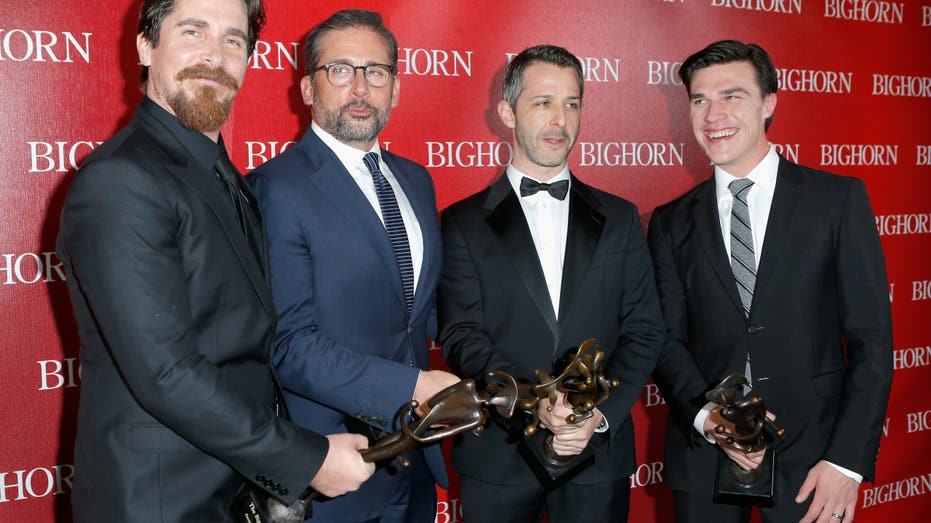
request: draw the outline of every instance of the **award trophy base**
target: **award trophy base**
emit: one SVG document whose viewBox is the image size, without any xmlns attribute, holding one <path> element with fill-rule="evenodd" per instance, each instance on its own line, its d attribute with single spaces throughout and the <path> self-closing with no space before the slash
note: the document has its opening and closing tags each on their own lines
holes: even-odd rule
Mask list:
<svg viewBox="0 0 931 523">
<path fill-rule="evenodd" d="M 717 471 L 715 480 L 714 501 L 719 503 L 743 505 L 772 506 L 774 502 L 774 451 L 767 447 L 763 461 L 758 468 L 752 471 L 745 471 L 727 457 L 725 453 L 719 451 Z"/>
<path fill-rule="evenodd" d="M 530 437 L 522 438 L 518 444 L 518 450 L 544 488 L 548 492 L 557 488 L 586 468 L 594 463 L 594 451 L 591 445 L 587 446 L 579 455 L 550 457 L 546 449 L 551 448 L 547 438 L 553 436 L 547 431 L 539 430 Z"/>
</svg>

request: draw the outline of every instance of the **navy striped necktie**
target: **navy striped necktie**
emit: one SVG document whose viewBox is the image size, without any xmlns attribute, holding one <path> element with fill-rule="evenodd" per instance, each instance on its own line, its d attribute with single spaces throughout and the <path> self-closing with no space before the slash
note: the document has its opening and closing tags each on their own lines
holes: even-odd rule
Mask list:
<svg viewBox="0 0 931 523">
<path fill-rule="evenodd" d="M 370 152 L 363 157 L 363 161 L 372 176 L 386 231 L 395 254 L 401 277 L 408 317 L 410 317 L 412 309 L 414 289 L 414 278 L 412 258 L 407 234 L 394 191 L 381 171 L 378 153 Z"/>
</svg>

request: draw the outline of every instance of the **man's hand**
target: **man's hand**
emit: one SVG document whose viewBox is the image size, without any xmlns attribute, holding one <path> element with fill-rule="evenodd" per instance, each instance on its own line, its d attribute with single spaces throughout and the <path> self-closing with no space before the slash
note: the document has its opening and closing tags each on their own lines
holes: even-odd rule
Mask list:
<svg viewBox="0 0 931 523">
<path fill-rule="evenodd" d="M 448 372 L 440 370 L 425 371 L 421 370 L 415 387 L 413 400 L 417 401 L 419 405 L 415 411 L 419 416 L 423 417 L 429 410 L 428 401 L 438 392 L 460 381 L 458 377 Z"/>
<path fill-rule="evenodd" d="M 364 436 L 356 434 L 335 434 L 326 436 L 329 441 L 329 448 L 323 464 L 311 482 L 310 486 L 327 497 L 336 497 L 355 490 L 375 472 L 375 464 L 364 462 L 359 451 L 368 447 L 368 441 Z"/>
<path fill-rule="evenodd" d="M 579 454 L 584 450 L 604 416 L 596 409 L 591 417 L 576 424 L 570 424 L 566 420 L 572 412 L 571 408 L 565 399 L 564 393 L 557 391 L 556 401 L 551 410 L 549 399 L 543 399 L 538 402 L 537 409 L 541 427 L 548 429 L 553 433 L 554 437 L 552 441 L 553 450 L 559 455 L 567 456 Z"/>
<path fill-rule="evenodd" d="M 704 429 L 705 433 L 711 435 L 716 440 L 718 445 L 726 454 L 730 459 L 736 463 L 743 469 L 748 471 L 756 469 L 762 463 L 765 453 L 765 449 L 755 452 L 748 452 L 737 449 L 728 444 L 725 436 L 719 434 L 714 430 L 717 425 L 724 425 L 727 432 L 732 434 L 736 431 L 734 424 L 722 417 L 720 413 L 721 407 L 717 405 L 709 414 L 704 423 Z M 767 411 L 767 417 L 773 420 L 776 417 Z"/>
<path fill-rule="evenodd" d="M 803 503 L 814 492 L 814 496 L 807 512 L 801 519 L 800 523 L 816 522 L 821 523 L 853 523 L 859 488 L 859 482 L 843 474 L 828 462 L 821 460 L 810 470 L 795 499 L 796 503 Z M 841 519 L 835 518 L 833 513 L 844 517 Z"/>
</svg>

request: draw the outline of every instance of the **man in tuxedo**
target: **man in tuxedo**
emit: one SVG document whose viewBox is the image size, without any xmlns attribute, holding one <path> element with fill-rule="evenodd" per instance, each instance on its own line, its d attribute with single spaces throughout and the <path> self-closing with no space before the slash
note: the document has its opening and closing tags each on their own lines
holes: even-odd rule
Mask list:
<svg viewBox="0 0 931 523">
<path fill-rule="evenodd" d="M 130 123 L 88 157 L 72 182 L 62 216 L 57 252 L 67 269 L 68 285 L 81 340 L 82 390 L 78 419 L 73 497 L 74 521 L 152 522 L 229 521 L 231 503 L 244 480 L 289 504 L 310 486 L 333 497 L 354 489 L 374 472 L 372 466 L 363 462 L 357 450 L 367 446 L 364 438 L 349 434 L 324 436 L 296 426 L 278 415 L 271 352 L 276 318 L 268 286 L 262 217 L 249 190 L 227 156 L 218 128 L 226 120 L 265 18 L 261 0 L 147 0 L 142 3 L 137 40 L 145 95 Z"/>
<path fill-rule="evenodd" d="M 525 382 L 536 382 L 534 370 L 552 371 L 554 362 L 587 338 L 596 338 L 606 355 L 606 375 L 622 383 L 589 419 L 573 425 L 566 422 L 569 410 L 561 393 L 554 405 L 543 399 L 538 409 L 542 425 L 554 434 L 553 447 L 559 455 L 575 455 L 592 446 L 595 462 L 555 489 L 545 488 L 518 452 L 521 424 L 490 424 L 479 438 L 467 435 L 456 440 L 452 461 L 460 476 L 464 520 L 469 522 L 538 522 L 545 511 L 551 523 L 587 521 L 626 521 L 629 505 L 629 476 L 635 469 L 634 436 L 630 412 L 652 370 L 662 344 L 663 327 L 648 252 L 637 210 L 632 203 L 585 185 L 568 171 L 567 157 L 578 136 L 582 108 L 583 74 L 579 60 L 563 48 L 543 44 L 522 51 L 507 66 L 498 114 L 505 125 L 513 130 L 513 157 L 505 173 L 488 188 L 449 207 L 443 214 L 444 267 L 438 294 L 441 344 L 448 364 L 456 374 L 483 382 L 488 371 L 502 370 Z"/>
<path fill-rule="evenodd" d="M 429 371 L 427 340 L 436 336 L 435 294 L 442 258 L 433 181 L 424 167 L 379 148 L 378 135 L 398 101 L 397 42 L 376 12 L 349 10 L 337 12 L 310 31 L 305 44 L 306 73 L 300 84 L 304 102 L 313 109 L 313 121 L 303 138 L 286 152 L 260 167 L 248 177 L 267 216 L 273 298 L 280 316 L 275 361 L 294 421 L 325 435 L 348 430 L 374 435 L 398 429 L 397 409 L 413 399 L 424 405 L 432 395 L 459 380 L 447 371 Z M 435 445 L 411 455 L 412 467 L 404 470 L 394 464 L 380 470 L 357 492 L 343 498 L 314 503 L 314 520 L 330 522 L 434 522 L 436 508 L 435 481 L 445 487 L 447 479 L 440 448 Z"/>
<path fill-rule="evenodd" d="M 665 480 L 674 490 L 676 521 L 749 521 L 751 507 L 715 503 L 711 495 L 718 456 L 721 451 L 747 471 L 760 465 L 764 452 L 742 453 L 723 444 L 713 427 L 724 422 L 717 407 L 706 403 L 703 394 L 731 373 L 748 376 L 752 393 L 760 395 L 785 432 L 785 438 L 767 441 L 775 452 L 775 506 L 760 509 L 764 522 L 812 521 L 836 523 L 853 519 L 860 480 L 872 479 L 892 376 L 891 319 L 883 255 L 863 182 L 857 179 L 838 176 L 793 164 L 777 154 L 765 135 L 776 106 L 777 77 L 773 64 L 762 47 L 721 40 L 687 58 L 679 72 L 689 94 L 691 123 L 696 139 L 715 166 L 713 176 L 679 198 L 654 210 L 649 229 L 649 242 L 666 324 L 666 342 L 654 375 L 670 409 L 666 438 Z"/>
</svg>

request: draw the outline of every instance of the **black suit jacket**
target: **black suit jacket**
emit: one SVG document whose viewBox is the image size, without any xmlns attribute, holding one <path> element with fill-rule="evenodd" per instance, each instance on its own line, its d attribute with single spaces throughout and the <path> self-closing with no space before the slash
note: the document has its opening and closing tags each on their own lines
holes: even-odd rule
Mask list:
<svg viewBox="0 0 931 523">
<path fill-rule="evenodd" d="M 596 463 L 571 480 L 580 483 L 604 482 L 631 474 L 635 468 L 633 427 L 629 414 L 653 368 L 662 343 L 662 322 L 648 252 L 635 205 L 571 179 L 569 218 L 559 314 L 557 321 L 531 235 L 518 198 L 504 175 L 489 188 L 448 208 L 442 215 L 444 268 L 438 291 L 439 340 L 450 368 L 462 377 L 482 381 L 487 371 L 500 370 L 535 383 L 534 369 L 551 371 L 554 359 L 588 338 L 596 338 L 607 356 L 606 374 L 621 380 L 621 387 L 599 408 L 611 424 L 607 443 L 596 449 Z M 491 423 L 480 437 L 465 435 L 455 441 L 452 463 L 461 474 L 492 483 L 518 484 L 536 480 L 516 450 L 515 439 L 499 426 Z"/>
<path fill-rule="evenodd" d="M 710 493 L 717 450 L 692 428 L 693 419 L 705 402 L 702 394 L 729 373 L 743 373 L 745 356 L 749 351 L 755 388 L 787 434 L 774 442 L 784 497 L 793 497 L 811 466 L 822 459 L 872 478 L 892 374 L 891 314 L 883 255 L 863 182 L 802 167 L 781 158 L 749 317 L 745 319 L 721 234 L 713 177 L 676 200 L 654 210 L 649 229 L 649 241 L 667 329 L 665 347 L 653 375 L 671 411 L 666 436 L 665 481 L 675 489 Z"/>
<path fill-rule="evenodd" d="M 87 158 L 70 188 L 62 218 L 57 252 L 66 266 L 69 289 L 81 340 L 82 389 L 78 418 L 73 499 L 75 521 L 225 521 L 230 501 L 246 477 L 286 501 L 293 501 L 306 487 L 326 456 L 327 442 L 322 436 L 300 429 L 275 415 L 273 378 L 270 361 L 276 318 L 266 276 L 264 240 L 258 258 L 243 235 L 230 201 L 212 173 L 196 166 L 186 149 L 153 114 L 161 109 L 146 99 L 129 124 Z M 263 241 L 262 223 L 253 223 L 253 235 Z"/>
</svg>

